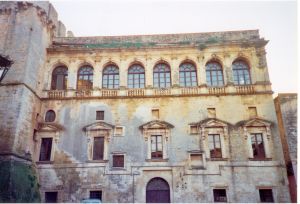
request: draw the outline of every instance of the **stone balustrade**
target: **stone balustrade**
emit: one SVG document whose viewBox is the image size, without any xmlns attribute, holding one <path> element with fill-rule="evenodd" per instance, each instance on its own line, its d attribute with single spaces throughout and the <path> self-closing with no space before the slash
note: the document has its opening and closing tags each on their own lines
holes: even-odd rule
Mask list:
<svg viewBox="0 0 300 204">
<path fill-rule="evenodd" d="M 82 90 L 47 90 L 43 91 L 43 98 L 51 99 L 84 98 L 107 98 L 130 97 L 143 97 L 172 96 L 176 96 L 207 95 L 224 95 L 233 94 L 240 95 L 249 94 L 253 94 L 272 93 L 271 85 L 248 85 L 242 86 L 229 85 L 222 87 L 208 87 L 204 86 L 200 87 L 176 87 L 160 89 L 156 88 L 132 89 L 104 89 Z"/>
</svg>

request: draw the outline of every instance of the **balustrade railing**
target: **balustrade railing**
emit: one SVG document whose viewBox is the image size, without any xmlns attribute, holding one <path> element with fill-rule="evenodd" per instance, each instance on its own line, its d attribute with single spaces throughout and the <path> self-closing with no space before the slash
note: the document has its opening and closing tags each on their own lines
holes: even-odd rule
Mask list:
<svg viewBox="0 0 300 204">
<path fill-rule="evenodd" d="M 224 94 L 226 93 L 226 91 L 225 87 L 209 87 L 208 89 L 208 93 L 211 94 L 215 95 Z"/>
<path fill-rule="evenodd" d="M 236 87 L 236 92 L 239 94 L 250 94 L 255 92 L 254 86 L 252 85 L 247 85 L 243 86 L 236 86 L 235 89 Z"/>
</svg>

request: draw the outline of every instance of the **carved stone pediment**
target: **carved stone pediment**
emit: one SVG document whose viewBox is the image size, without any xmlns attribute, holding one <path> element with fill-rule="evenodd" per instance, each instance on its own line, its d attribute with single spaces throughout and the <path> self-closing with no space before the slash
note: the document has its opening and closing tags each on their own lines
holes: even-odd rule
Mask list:
<svg viewBox="0 0 300 204">
<path fill-rule="evenodd" d="M 226 127 L 231 126 L 231 124 L 227 122 L 220 120 L 216 118 L 208 118 L 203 120 L 202 120 L 196 123 L 192 123 L 189 125 L 193 125 L 200 126 L 202 128 L 208 128 L 212 127 L 213 128 L 218 127 L 222 128 Z"/>
<path fill-rule="evenodd" d="M 114 125 L 112 125 L 108 123 L 104 122 L 96 122 L 91 124 L 90 124 L 84 127 L 83 126 L 83 131 L 96 131 L 105 130 L 109 131 L 114 129 Z"/>
<path fill-rule="evenodd" d="M 64 127 L 61 125 L 57 123 L 40 122 L 39 124 L 38 122 L 38 131 L 41 132 L 56 132 L 64 130 Z"/>
<path fill-rule="evenodd" d="M 238 126 L 249 127 L 270 127 L 273 123 L 270 121 L 256 117 L 257 118 L 248 119 L 250 120 L 241 121 L 237 123 Z"/>
<path fill-rule="evenodd" d="M 171 124 L 167 122 L 158 120 L 154 120 L 149 122 L 148 122 L 140 126 L 139 127 L 140 130 L 147 129 L 170 129 L 175 127 Z"/>
</svg>

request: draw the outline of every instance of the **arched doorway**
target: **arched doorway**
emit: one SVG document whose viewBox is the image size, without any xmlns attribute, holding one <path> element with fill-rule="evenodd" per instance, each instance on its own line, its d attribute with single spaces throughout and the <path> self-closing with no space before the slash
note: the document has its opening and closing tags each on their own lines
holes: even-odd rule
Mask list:
<svg viewBox="0 0 300 204">
<path fill-rule="evenodd" d="M 152 178 L 148 183 L 146 189 L 146 202 L 149 203 L 170 203 L 170 190 L 169 185 L 164 179 L 160 178 Z"/>
</svg>

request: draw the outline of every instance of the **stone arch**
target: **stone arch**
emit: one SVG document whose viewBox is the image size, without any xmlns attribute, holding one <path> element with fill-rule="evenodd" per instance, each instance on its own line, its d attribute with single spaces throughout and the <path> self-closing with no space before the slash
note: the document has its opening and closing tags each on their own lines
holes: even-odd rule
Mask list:
<svg viewBox="0 0 300 204">
<path fill-rule="evenodd" d="M 170 187 L 168 183 L 165 179 L 158 177 L 154 177 L 156 178 L 152 178 L 147 184 L 146 189 L 146 203 L 170 203 Z"/>
</svg>

